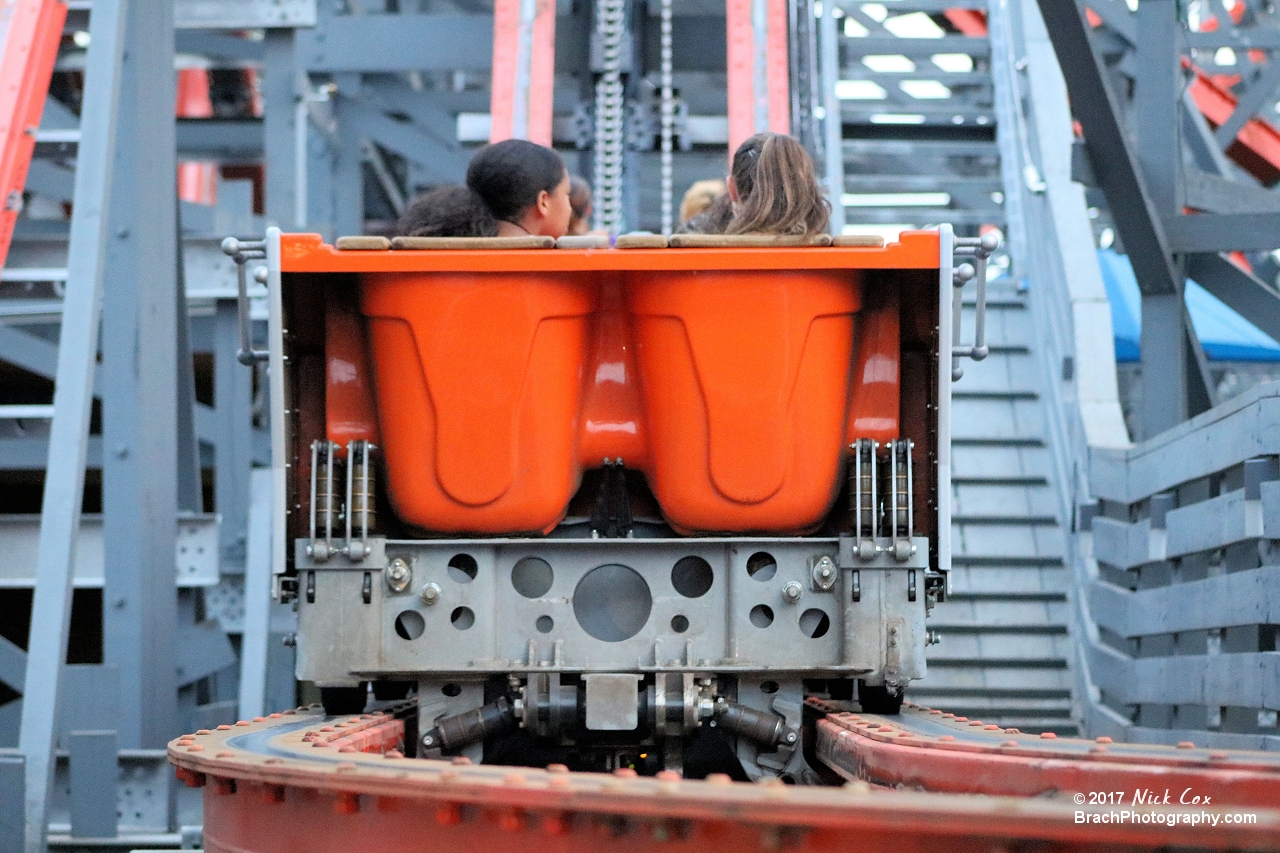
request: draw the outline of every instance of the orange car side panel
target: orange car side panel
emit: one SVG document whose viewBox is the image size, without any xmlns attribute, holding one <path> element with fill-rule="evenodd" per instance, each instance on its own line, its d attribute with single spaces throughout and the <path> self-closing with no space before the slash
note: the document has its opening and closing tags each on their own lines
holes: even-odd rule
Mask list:
<svg viewBox="0 0 1280 853">
<path fill-rule="evenodd" d="M 339 446 L 341 454 L 345 454 L 348 441 L 365 440 L 375 444 L 381 443 L 375 411 L 374 396 L 367 355 L 364 324 L 354 292 L 331 284 L 326 290 L 325 336 L 326 387 L 325 406 L 328 439 Z"/>
<path fill-rule="evenodd" d="M 900 338 L 899 295 L 896 290 L 886 290 L 874 294 L 866 293 L 864 307 L 860 318 L 858 354 L 850 385 L 850 409 L 845 440 L 850 445 L 856 438 L 872 438 L 882 443 L 899 438 L 900 395 Z"/>
<path fill-rule="evenodd" d="M 859 274 L 855 271 L 794 271 L 770 274 L 726 272 L 630 274 L 630 307 L 636 319 L 641 382 L 651 433 L 650 484 L 670 524 L 680 532 L 747 531 L 796 532 L 814 528 L 826 514 L 838 488 L 855 312 L 859 305 Z"/>
<path fill-rule="evenodd" d="M 364 275 L 362 308 L 369 320 L 389 488 L 397 513 L 407 523 L 441 532 L 502 533 L 544 531 L 559 523 L 580 475 L 575 450 L 589 315 L 595 304 L 595 286 L 587 278 L 561 275 L 390 274 Z"/>
</svg>

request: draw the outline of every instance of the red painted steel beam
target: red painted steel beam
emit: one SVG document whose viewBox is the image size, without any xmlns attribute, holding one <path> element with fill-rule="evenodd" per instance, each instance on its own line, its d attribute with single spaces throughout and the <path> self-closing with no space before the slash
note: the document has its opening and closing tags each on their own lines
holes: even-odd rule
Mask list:
<svg viewBox="0 0 1280 853">
<path fill-rule="evenodd" d="M 1274 186 L 1280 179 L 1280 130 L 1271 124 L 1256 117 L 1247 121 L 1224 153 L 1266 186 Z M 1236 109 L 1237 98 L 1201 69 L 1184 59 L 1184 67 L 1190 67 L 1194 74 L 1190 87 L 1192 98 L 1208 122 L 1215 128 L 1225 123 Z"/>
<path fill-rule="evenodd" d="M 963 35 L 973 37 L 986 37 L 988 33 L 986 13 L 980 10 L 970 9 L 949 9 L 944 12 L 944 17 Z"/>
<path fill-rule="evenodd" d="M 1058 793 L 1122 792 L 1124 804 L 1132 804 L 1135 791 L 1170 792 L 1173 807 L 1200 808 L 1207 798 L 1213 808 L 1232 807 L 1267 810 L 1280 820 L 1280 758 L 1273 753 L 1197 749 L 1188 742 L 1179 747 L 1115 743 L 1104 737 L 1093 741 L 1029 734 L 933 710 L 907 709 L 901 716 L 887 717 L 830 711 L 817 723 L 817 755 L 843 777 L 889 786 L 904 785 L 937 792 L 1035 797 Z M 1178 803 L 1187 790 L 1187 803 Z M 830 707 L 811 702 L 812 708 Z"/>
<path fill-rule="evenodd" d="M 0 268 L 4 265 L 17 216 L 22 206 L 22 193 L 34 148 L 35 139 L 57 54 L 67 10 L 66 4 L 57 0 L 4 0 L 0 5 L 0 150 Z"/>
<path fill-rule="evenodd" d="M 491 120 L 490 143 L 512 138 L 523 138 L 547 146 L 552 144 L 555 38 L 555 0 L 495 0 L 491 98 Z"/>
<path fill-rule="evenodd" d="M 878 789 L 858 780 L 841 787 L 791 787 L 774 780 L 759 784 L 735 783 L 720 775 L 693 782 L 668 771 L 648 779 L 623 770 L 612 775 L 569 772 L 559 764 L 543 769 L 472 765 L 463 758 L 449 762 L 404 758 L 397 748 L 404 729 L 392 713 L 326 720 L 316 706 L 183 736 L 168 744 L 169 759 L 186 785 L 204 788 L 204 844 L 211 853 L 281 853 L 303 849 L 316 853 L 393 853 L 424 850 L 483 851 L 530 843 L 545 851 L 748 851 L 790 849 L 822 853 L 854 849 L 962 853 L 1032 847 L 1038 851 L 1155 850 L 1179 845 L 1210 850 L 1274 848 L 1280 836 L 1280 813 L 1259 807 L 1256 823 L 1245 825 L 1077 824 L 1078 807 L 1066 797 L 980 797 Z"/>
<path fill-rule="evenodd" d="M 787 0 L 726 0 L 727 60 L 727 84 L 729 127 L 729 150 L 731 154 L 747 138 L 758 132 L 790 133 L 788 28 Z M 764 11 L 759 22 L 755 20 L 756 11 Z M 763 10 L 756 10 L 757 3 L 763 4 Z M 763 32 L 756 26 L 763 23 Z"/>
</svg>

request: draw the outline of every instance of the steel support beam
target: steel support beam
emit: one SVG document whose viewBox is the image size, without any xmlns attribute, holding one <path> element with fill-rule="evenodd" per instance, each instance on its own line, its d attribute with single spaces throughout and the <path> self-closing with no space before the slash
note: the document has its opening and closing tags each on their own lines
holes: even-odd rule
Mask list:
<svg viewBox="0 0 1280 853">
<path fill-rule="evenodd" d="M 1164 220 L 1163 227 L 1171 250 L 1180 253 L 1239 251 L 1269 251 L 1280 247 L 1280 213 L 1253 213 L 1187 214 L 1171 215 Z"/>
<path fill-rule="evenodd" d="M 117 125 L 128 0 L 96 0 L 91 23 L 80 128 L 83 145 L 76 169 L 75 199 L 68 253 L 68 271 L 49 450 L 43 498 L 36 590 L 34 594 L 19 746 L 26 761 L 25 806 L 27 853 L 44 853 L 47 827 L 46 810 L 53 778 L 55 725 L 58 715 L 60 678 L 66 658 L 76 536 L 80 519 L 100 315 L 113 184 Z M 172 186 L 174 171 L 170 169 L 165 185 Z M 173 86 L 171 59 L 167 77 Z"/>
<path fill-rule="evenodd" d="M 1108 82 L 1109 72 L 1092 46 L 1083 10 L 1077 3 L 1058 0 L 1037 0 L 1067 83 L 1074 114 L 1082 126 L 1095 175 L 1106 196 L 1141 289 L 1145 292 L 1164 293 L 1177 292 L 1178 275 L 1165 248 L 1166 242 L 1160 212 L 1148 192 L 1135 150 L 1121 124 L 1121 107 Z"/>
<path fill-rule="evenodd" d="M 266 64 L 262 90 L 263 102 L 262 143 L 265 165 L 265 213 L 268 223 L 287 229 L 302 228 L 306 223 L 297 217 L 296 178 L 298 143 L 295 117 L 298 98 L 294 58 L 295 35 L 292 29 L 268 30 L 264 36 Z"/>
<path fill-rule="evenodd" d="M 491 71 L 493 43 L 493 22 L 488 15 L 442 15 L 408 14 L 332 15 L 322 8 L 318 25 L 313 29 L 299 29 L 295 35 L 299 65 L 314 73 L 440 71 Z"/>
<path fill-rule="evenodd" d="M 115 731 L 76 731 L 68 734 L 70 790 L 70 828 L 72 838 L 111 838 L 117 835 L 117 815 L 116 784 L 118 772 L 117 736 Z"/>
<path fill-rule="evenodd" d="M 271 611 L 273 606 L 271 560 L 271 499 L 272 471 L 267 468 L 257 468 L 250 475 L 251 497 L 245 579 L 245 613 L 241 647 L 240 696 L 239 712 L 241 719 L 251 719 L 269 710 L 266 705 Z"/>
<path fill-rule="evenodd" d="M 496 0 L 494 7 L 491 100 L 491 120 L 490 143 L 510 138 L 527 139 L 550 147 L 552 140 L 552 107 L 554 82 L 556 3 L 552 0 Z"/>
<path fill-rule="evenodd" d="M 168 0 L 130 0 L 128 47 L 121 71 L 119 137 L 147 142 L 116 146 L 115 172 L 132 190 L 113 199 L 103 315 L 103 441 L 106 448 L 103 475 L 104 539 L 104 662 L 118 668 L 120 685 L 118 730 L 123 748 L 160 747 L 176 733 L 175 640 L 177 609 L 173 570 L 178 492 L 176 283 L 178 233 L 176 229 L 175 148 L 172 2 Z"/>
<path fill-rule="evenodd" d="M 215 452 L 215 507 L 221 517 L 219 532 L 221 562 L 228 566 L 244 566 L 248 524 L 249 479 L 252 462 L 252 399 L 253 369 L 240 363 L 236 356 L 240 345 L 237 306 L 233 300 L 219 300 L 215 310 L 214 390 L 216 415 L 220 439 Z"/>
<path fill-rule="evenodd" d="M 1247 320 L 1274 339 L 1280 342 L 1280 293 L 1223 256 L 1216 254 L 1195 254 L 1187 257 L 1187 275 Z"/>
<path fill-rule="evenodd" d="M 831 232 L 837 235 L 842 233 L 845 223 L 845 210 L 840 200 L 845 190 L 844 155 L 842 140 L 841 106 L 835 90 L 836 84 L 841 77 L 839 65 L 839 41 L 837 29 L 837 21 L 831 6 L 824 6 L 822 15 L 818 22 L 820 80 L 822 84 L 822 104 L 824 111 L 822 125 L 824 133 L 824 177 L 828 198 L 832 201 Z"/>
</svg>

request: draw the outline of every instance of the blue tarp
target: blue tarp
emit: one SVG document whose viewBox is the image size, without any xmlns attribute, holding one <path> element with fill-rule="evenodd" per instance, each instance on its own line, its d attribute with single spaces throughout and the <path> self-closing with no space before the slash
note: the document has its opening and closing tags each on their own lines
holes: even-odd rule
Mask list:
<svg viewBox="0 0 1280 853">
<path fill-rule="evenodd" d="M 1249 322 L 1193 281 L 1187 280 L 1185 297 L 1192 321 L 1207 356 L 1210 360 L 1280 362 L 1280 344 Z M 1111 308 L 1116 360 L 1120 362 L 1139 362 L 1141 320 L 1139 287 L 1127 257 L 1108 249 L 1100 249 L 1097 253 Z"/>
</svg>

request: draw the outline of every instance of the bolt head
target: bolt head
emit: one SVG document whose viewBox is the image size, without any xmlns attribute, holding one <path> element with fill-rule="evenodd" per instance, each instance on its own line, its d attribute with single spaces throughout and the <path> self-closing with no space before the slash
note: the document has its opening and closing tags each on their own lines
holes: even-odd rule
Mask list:
<svg viewBox="0 0 1280 853">
<path fill-rule="evenodd" d="M 420 592 L 420 597 L 424 604 L 433 605 L 439 601 L 441 594 L 441 587 L 437 584 L 433 582 L 425 585 Z"/>
<path fill-rule="evenodd" d="M 801 584 L 795 581 L 791 581 L 784 585 L 782 592 L 783 598 L 789 602 L 793 602 L 798 601 L 802 594 L 802 588 Z"/>
<path fill-rule="evenodd" d="M 384 573 L 385 580 L 389 589 L 395 593 L 402 593 L 410 586 L 412 579 L 412 569 L 408 562 L 402 558 L 397 557 L 388 564 Z"/>
</svg>

